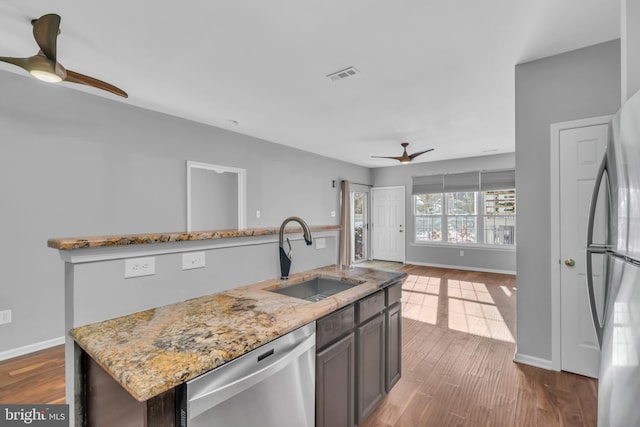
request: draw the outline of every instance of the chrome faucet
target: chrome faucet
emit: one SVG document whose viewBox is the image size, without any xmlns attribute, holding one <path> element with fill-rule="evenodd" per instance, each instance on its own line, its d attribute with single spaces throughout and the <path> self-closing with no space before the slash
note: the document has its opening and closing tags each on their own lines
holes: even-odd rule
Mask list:
<svg viewBox="0 0 640 427">
<path fill-rule="evenodd" d="M 284 246 L 284 230 L 287 224 L 292 221 L 298 222 L 301 226 L 303 230 L 303 236 L 307 246 L 311 245 L 312 243 L 311 233 L 309 228 L 305 221 L 298 217 L 288 217 L 282 223 L 279 232 L 279 249 L 281 273 L 281 279 L 288 279 L 291 263 L 292 254 L 291 251 L 291 245 L 288 237 L 287 239 L 288 251 L 285 251 Z"/>
</svg>

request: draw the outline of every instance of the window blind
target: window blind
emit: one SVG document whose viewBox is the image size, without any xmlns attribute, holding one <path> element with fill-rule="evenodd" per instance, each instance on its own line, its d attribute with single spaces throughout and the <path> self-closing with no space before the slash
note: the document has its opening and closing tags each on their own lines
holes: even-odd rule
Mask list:
<svg viewBox="0 0 640 427">
<path fill-rule="evenodd" d="M 466 173 L 448 174 L 444 176 L 444 193 L 479 191 L 480 177 L 478 172 L 468 172 Z"/>
<path fill-rule="evenodd" d="M 481 171 L 480 186 L 481 191 L 500 190 L 511 189 L 515 188 L 515 170 L 503 170 L 499 171 Z"/>
<path fill-rule="evenodd" d="M 430 176 L 413 177 L 413 181 L 412 194 L 421 194 L 442 193 L 444 188 L 443 183 L 443 175 L 432 175 Z"/>
<path fill-rule="evenodd" d="M 480 171 L 450 174 L 443 174 L 413 177 L 413 181 L 412 194 L 425 194 L 440 193 L 482 191 L 501 190 L 515 188 L 515 170 Z"/>
</svg>

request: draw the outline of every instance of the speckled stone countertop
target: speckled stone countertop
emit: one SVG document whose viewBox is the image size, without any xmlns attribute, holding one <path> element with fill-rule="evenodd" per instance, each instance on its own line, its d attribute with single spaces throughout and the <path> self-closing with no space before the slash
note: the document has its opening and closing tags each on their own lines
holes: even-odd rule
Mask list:
<svg viewBox="0 0 640 427">
<path fill-rule="evenodd" d="M 174 232 L 118 235 L 85 237 L 51 238 L 47 240 L 48 247 L 60 250 L 66 250 L 84 248 L 102 247 L 174 242 L 219 239 L 273 235 L 279 234 L 279 227 L 272 227 L 268 228 L 258 228 L 215 230 L 211 230 L 187 232 Z M 311 226 L 309 227 L 312 232 L 323 231 L 340 230 L 342 226 L 336 225 L 325 225 L 321 226 Z M 286 227 L 285 233 L 301 233 L 303 230 L 299 227 Z"/>
<path fill-rule="evenodd" d="M 330 266 L 292 275 L 288 280 L 273 279 L 230 290 L 75 328 L 69 332 L 79 345 L 138 401 L 144 401 L 221 365 L 276 338 L 335 311 L 397 281 L 407 278 L 406 273 L 358 267 L 343 269 Z M 360 284 L 318 302 L 311 302 L 270 292 L 271 290 L 296 284 L 315 277 L 327 277 Z"/>
</svg>

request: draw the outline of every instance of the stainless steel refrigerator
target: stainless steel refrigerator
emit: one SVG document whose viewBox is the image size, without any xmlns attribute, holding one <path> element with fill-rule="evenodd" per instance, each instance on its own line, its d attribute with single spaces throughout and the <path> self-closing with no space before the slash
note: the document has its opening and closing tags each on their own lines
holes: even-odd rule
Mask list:
<svg viewBox="0 0 640 427">
<path fill-rule="evenodd" d="M 587 277 L 592 316 L 601 349 L 598 389 L 598 427 L 619 427 L 640 426 L 640 108 L 640 92 L 629 99 L 611 120 L 607 148 L 597 176 L 591 203 L 587 240 Z M 605 241 L 594 241 L 594 233 L 601 235 L 595 222 L 595 214 L 597 201 L 608 204 Z M 594 288 L 593 265 L 597 262 L 603 262 L 607 268 L 603 299 L 599 298 Z"/>
</svg>

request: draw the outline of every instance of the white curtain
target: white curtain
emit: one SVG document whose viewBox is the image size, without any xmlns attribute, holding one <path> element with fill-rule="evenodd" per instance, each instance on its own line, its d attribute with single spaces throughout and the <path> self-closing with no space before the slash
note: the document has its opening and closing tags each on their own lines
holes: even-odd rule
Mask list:
<svg viewBox="0 0 640 427">
<path fill-rule="evenodd" d="M 341 223 L 342 229 L 340 235 L 339 256 L 340 267 L 347 268 L 351 265 L 352 254 L 351 253 L 351 238 L 352 240 L 351 231 L 351 206 L 350 187 L 348 181 L 341 181 Z"/>
</svg>

